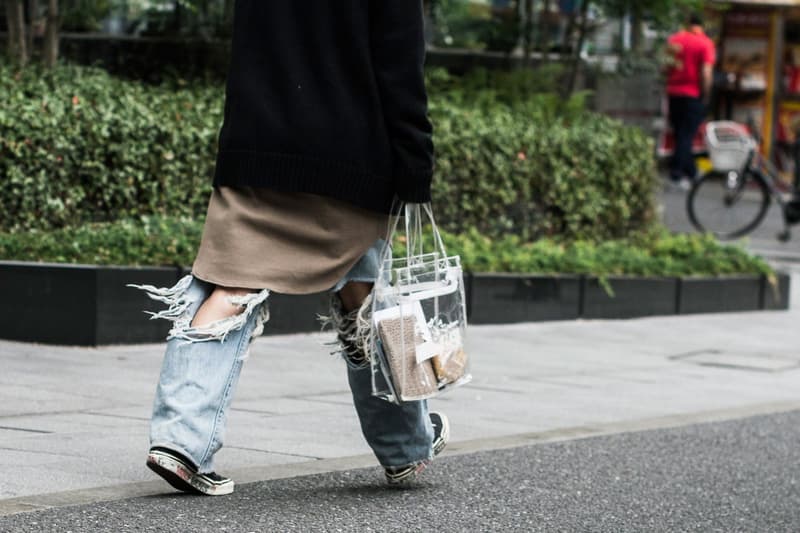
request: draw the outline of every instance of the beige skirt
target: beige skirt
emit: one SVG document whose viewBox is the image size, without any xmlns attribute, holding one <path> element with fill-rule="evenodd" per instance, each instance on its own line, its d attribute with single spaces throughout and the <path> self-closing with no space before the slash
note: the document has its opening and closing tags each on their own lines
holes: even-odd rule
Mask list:
<svg viewBox="0 0 800 533">
<path fill-rule="evenodd" d="M 237 187 L 214 188 L 210 201 L 200 247 L 191 272 L 198 278 L 221 286 L 255 289 L 266 288 L 279 293 L 292 294 L 308 294 L 330 289 L 345 276 L 377 239 L 386 237 L 388 216 L 360 208 L 336 199 L 305 193 L 282 192 L 265 188 Z"/>
</svg>

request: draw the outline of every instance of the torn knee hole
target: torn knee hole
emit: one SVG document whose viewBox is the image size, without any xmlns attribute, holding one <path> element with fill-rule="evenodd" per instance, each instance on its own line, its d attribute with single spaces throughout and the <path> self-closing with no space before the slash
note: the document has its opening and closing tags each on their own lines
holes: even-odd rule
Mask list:
<svg viewBox="0 0 800 533">
<path fill-rule="evenodd" d="M 163 318 L 173 321 L 173 326 L 167 338 L 178 338 L 194 342 L 214 340 L 224 341 L 228 334 L 245 326 L 251 314 L 258 313 L 251 337 L 253 338 L 263 333 L 263 324 L 270 318 L 266 301 L 270 291 L 265 289 L 258 292 L 251 292 L 246 290 L 216 291 L 206 299 L 195 314 L 191 317 L 190 308 L 194 303 L 186 298 L 186 293 L 192 278 L 190 274 L 184 278 L 174 287 L 167 289 L 161 289 L 150 286 L 131 286 L 144 290 L 150 298 L 166 303 L 170 308 L 159 313 L 150 313 L 152 318 Z M 214 298 L 213 307 L 205 305 Z M 208 314 L 201 314 L 205 308 Z"/>
<path fill-rule="evenodd" d="M 191 327 L 196 328 L 210 327 L 215 325 L 215 323 L 225 320 L 246 311 L 248 302 L 255 296 L 256 298 L 259 292 L 245 289 L 230 289 L 217 287 L 212 293 L 201 305 L 192 320 Z"/>
<path fill-rule="evenodd" d="M 250 336 L 251 340 L 263 333 L 264 324 L 269 318 L 268 306 L 265 300 L 270 292 L 265 290 L 258 293 L 254 293 L 241 297 L 241 301 L 231 302 L 235 307 L 234 314 L 196 326 L 191 325 L 183 330 L 178 331 L 178 323 L 170 334 L 190 341 L 204 341 L 215 340 L 224 341 L 229 333 L 242 329 L 247 323 L 251 314 L 257 313 L 253 330 Z"/>
<path fill-rule="evenodd" d="M 197 314 L 191 322 L 190 326 L 197 329 L 202 328 L 209 328 L 215 326 L 219 322 L 221 322 L 236 315 L 245 312 L 243 307 L 232 313 L 220 316 L 208 317 L 199 317 L 199 319 Z"/>
<path fill-rule="evenodd" d="M 263 331 L 263 323 L 269 318 L 265 301 L 268 291 L 254 292 L 244 290 L 238 291 L 219 290 L 214 292 L 201 306 L 193 318 L 186 335 L 203 337 L 209 340 L 223 340 L 230 332 L 243 328 L 253 311 L 258 313 L 252 337 L 260 335 Z"/>
</svg>

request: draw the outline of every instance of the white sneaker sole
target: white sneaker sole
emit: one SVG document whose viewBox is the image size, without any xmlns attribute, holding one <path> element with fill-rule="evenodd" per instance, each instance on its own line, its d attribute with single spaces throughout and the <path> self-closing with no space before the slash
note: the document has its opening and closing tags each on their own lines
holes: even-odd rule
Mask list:
<svg viewBox="0 0 800 533">
<path fill-rule="evenodd" d="M 417 479 L 418 476 L 430 465 L 430 461 L 426 460 L 405 468 L 393 473 L 385 469 L 385 476 L 387 483 L 391 486 L 403 486 L 409 484 Z"/>
<path fill-rule="evenodd" d="M 415 481 L 420 474 L 431 464 L 431 461 L 426 460 L 391 473 L 388 469 L 385 469 L 385 476 L 387 481 L 390 486 L 403 486 Z M 429 414 L 436 414 L 441 421 L 442 427 L 438 441 L 432 449 L 434 457 L 438 456 L 445 448 L 449 440 L 450 434 L 450 430 L 449 419 L 442 413 L 433 411 Z"/>
<path fill-rule="evenodd" d="M 196 473 L 193 468 L 174 456 L 155 450 L 149 452 L 146 463 L 148 467 L 175 488 L 184 492 L 197 493 L 212 496 L 230 495 L 234 490 L 235 485 L 233 480 L 215 481 L 201 474 Z"/>
</svg>

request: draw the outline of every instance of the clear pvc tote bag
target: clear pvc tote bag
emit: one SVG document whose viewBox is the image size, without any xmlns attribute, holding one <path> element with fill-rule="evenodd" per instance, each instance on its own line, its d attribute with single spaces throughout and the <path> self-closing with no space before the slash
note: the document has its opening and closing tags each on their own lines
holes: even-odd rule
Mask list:
<svg viewBox="0 0 800 533">
<path fill-rule="evenodd" d="M 464 345 L 467 323 L 464 280 L 460 257 L 448 255 L 434 220 L 430 204 L 407 204 L 403 207 L 405 234 L 398 231 L 400 215 L 392 222 L 382 255 L 379 273 L 372 295 L 372 306 L 367 343 L 371 363 L 373 395 L 397 404 L 431 398 L 470 381 L 467 352 Z M 392 242 L 406 241 L 406 255 L 398 258 L 393 257 Z M 432 231 L 432 250 L 425 252 L 424 235 Z"/>
</svg>

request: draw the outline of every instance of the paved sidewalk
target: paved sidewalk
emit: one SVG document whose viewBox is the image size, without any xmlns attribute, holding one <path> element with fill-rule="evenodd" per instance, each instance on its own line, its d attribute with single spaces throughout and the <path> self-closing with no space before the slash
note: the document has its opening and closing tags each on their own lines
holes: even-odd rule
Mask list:
<svg viewBox="0 0 800 533">
<path fill-rule="evenodd" d="M 432 406 L 450 414 L 455 450 L 491 449 L 515 444 L 514 435 L 535 434 L 560 438 L 644 427 L 675 426 L 696 421 L 800 409 L 800 353 L 797 330 L 800 319 L 800 273 L 793 277 L 792 311 L 657 318 L 626 321 L 586 321 L 474 327 L 469 331 L 475 383 L 432 402 Z M 153 475 L 144 468 L 149 411 L 164 345 L 149 345 L 92 349 L 44 346 L 0 341 L 0 465 L 6 474 L 0 484 L 0 511 L 4 500 L 56 492 L 153 480 Z M 330 335 L 295 335 L 258 338 L 247 363 L 231 411 L 226 446 L 218 456 L 218 470 L 226 472 L 278 465 L 285 475 L 312 471 L 314 463 L 331 470 L 337 459 L 368 454 L 359 430 L 347 388 L 343 363 L 327 354 Z"/>
</svg>

